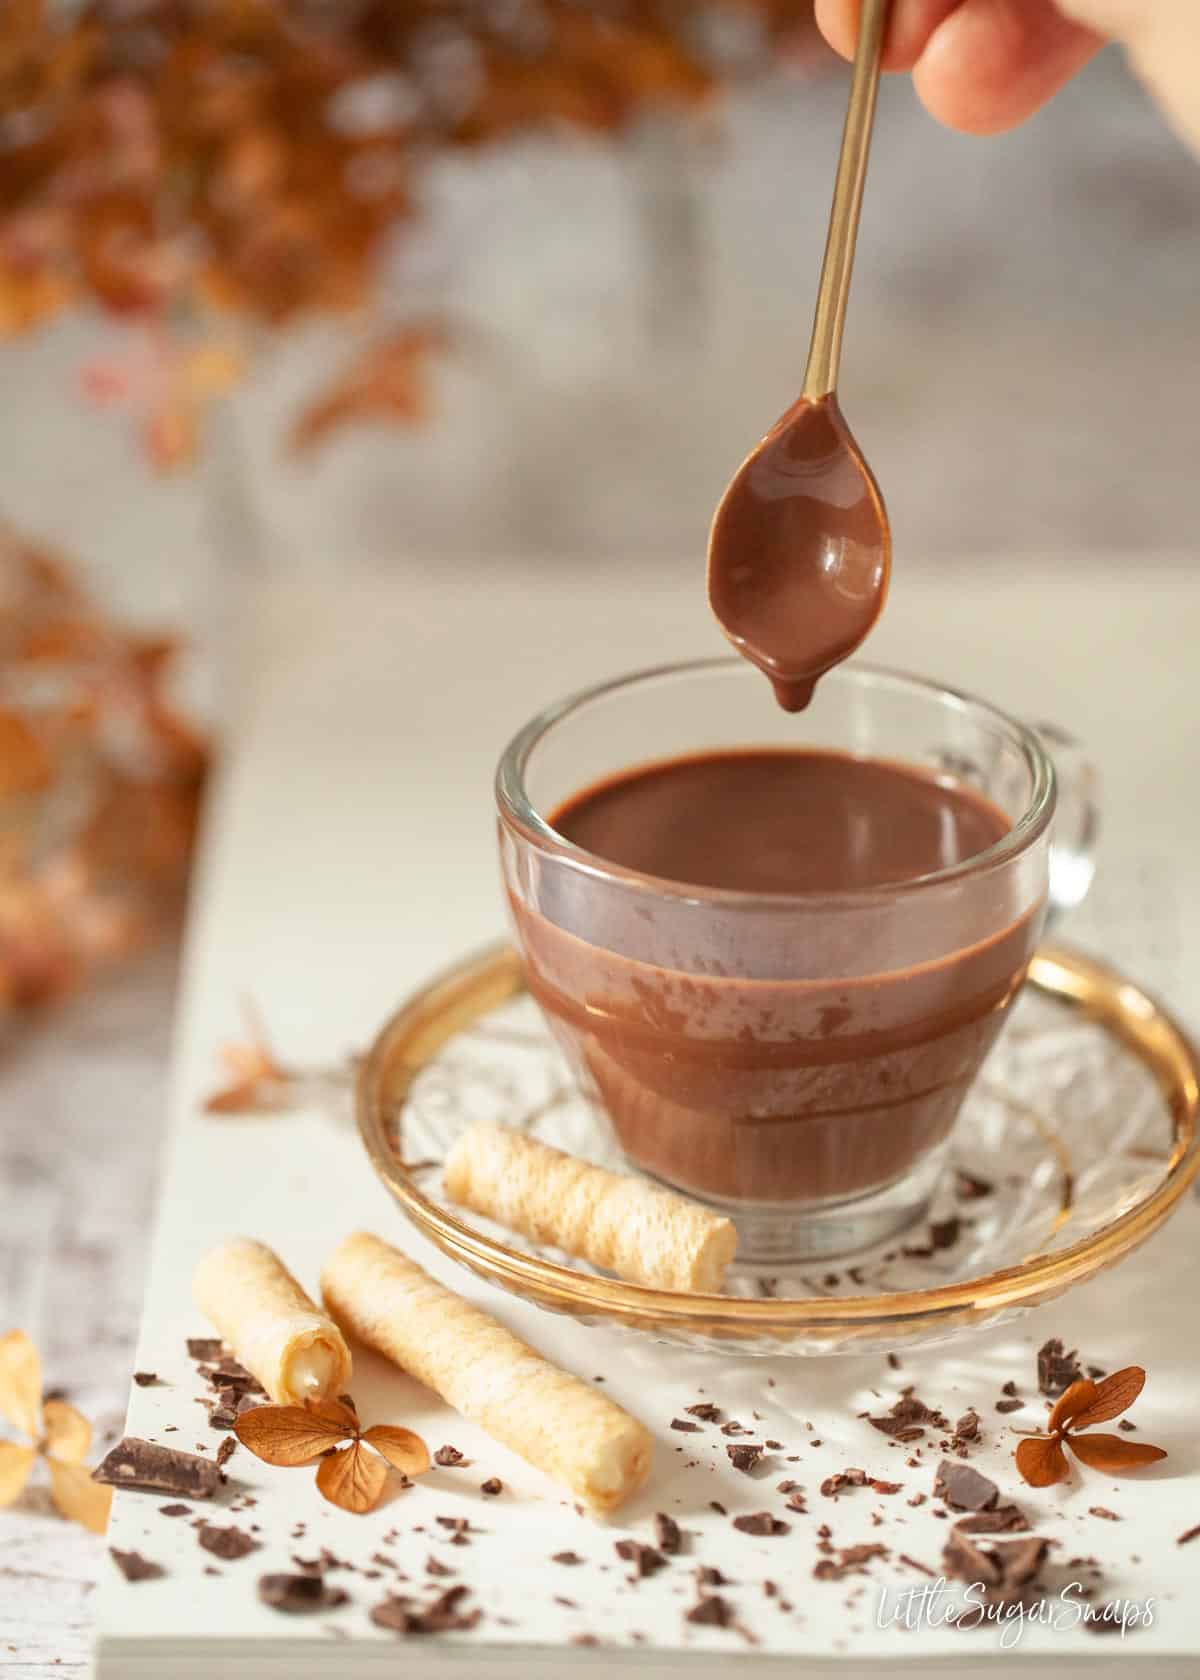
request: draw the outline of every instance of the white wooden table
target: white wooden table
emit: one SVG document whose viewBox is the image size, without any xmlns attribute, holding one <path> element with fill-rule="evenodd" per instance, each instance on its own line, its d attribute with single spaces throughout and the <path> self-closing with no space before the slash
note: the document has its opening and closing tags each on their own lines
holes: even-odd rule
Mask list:
<svg viewBox="0 0 1200 1680">
<path fill-rule="evenodd" d="M 271 597 L 251 637 L 245 724 L 260 775 L 265 748 L 297 799 L 296 814 L 365 884 L 348 895 L 341 947 L 365 953 L 362 965 L 339 970 L 334 1009 L 329 977 L 314 968 L 312 994 L 293 992 L 279 1013 L 262 997 L 284 1043 L 305 1043 L 313 1011 L 331 1009 L 321 1035 L 361 1041 L 391 1001 L 387 952 L 402 985 L 498 929 L 487 771 L 506 734 L 542 698 L 626 666 L 713 648 L 695 566 L 658 563 L 639 572 L 628 558 L 554 579 L 529 564 L 489 565 L 486 678 L 414 692 L 406 683 L 406 646 L 445 651 L 464 621 L 467 580 L 411 561 L 392 582 L 356 582 L 353 611 L 326 588 Z M 1079 576 L 1036 561 L 964 575 L 901 574 L 872 653 L 974 687 L 1016 710 L 1053 717 L 1093 741 L 1107 781 L 1107 849 L 1112 869 L 1150 895 L 1163 860 L 1176 862 L 1182 937 L 1140 926 L 1136 903 L 1101 943 L 1200 1022 L 1200 979 L 1185 928 L 1200 928 L 1200 885 L 1191 862 L 1197 815 L 1194 640 L 1200 613 L 1200 583 L 1184 566 L 1140 560 L 1095 567 L 1080 599 Z M 6 1053 L 0 1141 L 0 1319 L 29 1326 L 43 1344 L 49 1382 L 64 1385 L 105 1431 L 117 1431 L 125 1397 L 160 1126 L 173 965 L 168 953 L 80 1001 Z M 59 1522 L 36 1495 L 0 1520 L 0 1673 L 31 1680 L 83 1670 L 98 1544 Z M 264 843 L 261 879 L 243 885 L 236 942 L 220 954 L 221 973 L 254 982 L 257 941 L 284 939 L 272 960 L 312 963 L 303 910 L 303 846 L 274 859 Z M 235 748 L 223 785 L 214 837 L 219 850 L 248 842 L 252 792 Z M 332 684 L 355 683 L 357 715 L 374 723 L 352 743 L 330 734 Z M 455 893 L 417 887 L 403 872 L 405 848 L 428 858 L 435 807 L 437 852 Z M 321 800 L 321 753 L 357 763 L 362 799 Z M 296 700 L 289 730 L 258 730 L 264 691 L 285 681 Z M 234 986 L 212 1020 L 212 1041 L 235 1024 Z M 403 829 L 390 834 L 366 820 L 381 808 L 405 810 Z M 531 600 L 539 603 L 535 637 L 521 630 Z M 382 807 L 370 791 L 381 776 L 393 785 Z M 361 665 L 346 655 L 361 624 Z M 439 791 L 427 810 L 421 791 L 434 777 Z"/>
</svg>

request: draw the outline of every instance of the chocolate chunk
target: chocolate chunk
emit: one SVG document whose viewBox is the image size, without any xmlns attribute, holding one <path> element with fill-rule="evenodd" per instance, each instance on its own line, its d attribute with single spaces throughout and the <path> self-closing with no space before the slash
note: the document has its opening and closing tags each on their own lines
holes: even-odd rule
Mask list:
<svg viewBox="0 0 1200 1680">
<path fill-rule="evenodd" d="M 954 1246 L 960 1238 L 962 1222 L 956 1214 L 940 1222 L 931 1222 L 929 1229 L 930 1242 L 935 1250 L 941 1250 Z"/>
<path fill-rule="evenodd" d="M 692 1421 L 685 1419 L 675 1418 L 671 1420 L 669 1427 L 674 1430 L 682 1432 L 699 1432 L 700 1425 Z"/>
<path fill-rule="evenodd" d="M 132 1582 L 137 1582 L 159 1578 L 166 1573 L 160 1564 L 146 1558 L 138 1552 L 109 1548 L 110 1554 L 126 1580 Z"/>
<path fill-rule="evenodd" d="M 376 1625 L 401 1634 L 424 1634 L 468 1630 L 476 1626 L 481 1618 L 479 1610 L 464 1612 L 458 1608 L 469 1591 L 465 1585 L 460 1584 L 447 1589 L 423 1607 L 407 1596 L 390 1596 L 370 1610 L 370 1619 Z"/>
<path fill-rule="evenodd" d="M 433 1455 L 433 1462 L 442 1467 L 452 1467 L 466 1462 L 462 1453 L 452 1445 L 443 1445 L 437 1449 Z"/>
<path fill-rule="evenodd" d="M 236 1451 L 238 1442 L 231 1434 L 219 1444 L 215 1457 L 215 1464 L 222 1469 Z"/>
<path fill-rule="evenodd" d="M 1006 1396 L 1011 1397 L 1015 1397 L 1018 1392 L 1015 1382 L 1010 1379 L 1002 1385 L 1001 1393 Z"/>
<path fill-rule="evenodd" d="M 633 1579 L 652 1575 L 665 1566 L 666 1560 L 662 1553 L 653 1547 L 633 1539 L 624 1538 L 615 1542 L 615 1549 L 618 1556 L 634 1565 Z"/>
<path fill-rule="evenodd" d="M 1023 1512 L 1013 1503 L 976 1511 L 960 1518 L 954 1525 L 955 1531 L 962 1533 L 992 1533 L 1027 1529 L 1029 1525 Z"/>
<path fill-rule="evenodd" d="M 833 1473 L 822 1482 L 819 1492 L 825 1497 L 835 1497 L 846 1486 L 863 1486 L 867 1480 L 866 1472 L 859 1468 L 849 1468 L 843 1471 Z"/>
<path fill-rule="evenodd" d="M 935 1572 L 924 1564 L 906 1553 L 902 1553 L 897 1556 L 899 1562 L 917 1570 L 929 1577 L 933 1577 Z"/>
<path fill-rule="evenodd" d="M 162 1386 L 156 1372 L 138 1371 L 133 1373 L 132 1381 L 139 1387 Z"/>
<path fill-rule="evenodd" d="M 956 1439 L 961 1442 L 977 1440 L 980 1421 L 978 1413 L 972 1408 L 958 1419 L 954 1427 L 954 1434 Z"/>
<path fill-rule="evenodd" d="M 212 1554 L 226 1561 L 236 1560 L 258 1549 L 259 1543 L 234 1525 L 223 1527 L 203 1522 L 196 1533 L 199 1545 Z"/>
<path fill-rule="evenodd" d="M 219 1359 L 223 1352 L 223 1344 L 219 1338 L 188 1338 L 186 1343 L 188 1355 L 195 1361 L 208 1362 Z"/>
<path fill-rule="evenodd" d="M 903 1484 L 891 1482 L 876 1478 L 871 1478 L 868 1484 L 875 1493 L 886 1496 L 893 1495 L 901 1491 Z"/>
<path fill-rule="evenodd" d="M 189 1505 L 181 1503 L 170 1503 L 159 1507 L 160 1514 L 173 1518 L 190 1515 L 192 1510 Z"/>
<path fill-rule="evenodd" d="M 1039 1350 L 1037 1356 L 1038 1385 L 1040 1392 L 1052 1398 L 1058 1397 L 1074 1382 L 1082 1377 L 1076 1351 L 1066 1352 L 1061 1338 L 1051 1338 Z"/>
<path fill-rule="evenodd" d="M 990 1181 L 960 1168 L 955 1170 L 955 1193 L 958 1199 L 968 1201 L 985 1197 L 993 1192 L 994 1186 Z"/>
<path fill-rule="evenodd" d="M 573 1551 L 567 1550 L 552 1555 L 551 1561 L 566 1566 L 575 1566 L 583 1563 L 583 1558 Z"/>
<path fill-rule="evenodd" d="M 339 1588 L 330 1586 L 318 1575 L 307 1574 L 271 1573 L 260 1577 L 258 1583 L 258 1596 L 261 1602 L 271 1608 L 287 1614 L 307 1614 L 317 1611 L 334 1609 L 349 1602 L 349 1595 Z"/>
<path fill-rule="evenodd" d="M 431 1555 L 427 1559 L 425 1565 L 426 1574 L 436 1577 L 451 1577 L 455 1572 Z"/>
<path fill-rule="evenodd" d="M 500 1494 L 503 1490 L 503 1483 L 498 1477 L 490 1477 L 480 1484 L 480 1491 L 485 1495 L 494 1497 Z"/>
<path fill-rule="evenodd" d="M 689 1623 L 727 1628 L 731 1626 L 734 1620 L 734 1611 L 727 1601 L 718 1594 L 708 1594 L 703 1596 L 685 1612 L 685 1618 Z"/>
<path fill-rule="evenodd" d="M 750 1430 L 745 1426 L 735 1420 L 730 1420 L 721 1426 L 721 1433 L 727 1436 L 739 1436 L 749 1434 Z"/>
<path fill-rule="evenodd" d="M 807 1514 L 806 1496 L 802 1490 L 797 1489 L 791 1493 L 786 1502 L 787 1508 L 798 1513 Z"/>
<path fill-rule="evenodd" d="M 1088 1507 L 1090 1515 L 1110 1521 L 1117 1521 L 1121 1520 L 1117 1513 L 1107 1508 L 1098 1506 Z"/>
<path fill-rule="evenodd" d="M 714 1566 L 701 1565 L 694 1571 L 699 1588 L 713 1588 L 729 1584 L 720 1569 Z"/>
<path fill-rule="evenodd" d="M 94 1480 L 105 1484 L 195 1499 L 210 1499 L 222 1486 L 219 1466 L 207 1459 L 134 1437 L 126 1437 L 112 1448 L 92 1474 Z"/>
<path fill-rule="evenodd" d="M 814 1578 L 820 1580 L 841 1580 L 848 1574 L 866 1573 L 863 1566 L 877 1557 L 887 1557 L 889 1548 L 881 1544 L 860 1544 L 840 1549 L 836 1558 L 826 1557 L 819 1560 L 813 1571 Z"/>
<path fill-rule="evenodd" d="M 1127 1419 L 1121 1419 L 1118 1423 L 1118 1428 L 1123 1431 L 1128 1432 L 1132 1432 L 1136 1431 L 1137 1426 L 1131 1421 Z"/>
<path fill-rule="evenodd" d="M 1024 1407 L 1025 1402 L 1019 1398 L 999 1399 L 995 1404 L 996 1412 L 1002 1414 L 1010 1414 Z"/>
<path fill-rule="evenodd" d="M 666 1513 L 658 1512 L 654 1517 L 655 1542 L 661 1553 L 668 1555 L 677 1555 L 682 1549 L 682 1533 L 676 1520 Z"/>
<path fill-rule="evenodd" d="M 986 1601 L 996 1603 L 1009 1603 L 1020 1597 L 1023 1589 L 1033 1581 L 1043 1564 L 1048 1548 L 1048 1541 L 1035 1537 L 1014 1541 L 1002 1541 L 989 1548 L 977 1545 L 956 1526 L 950 1534 L 942 1555 L 942 1570 L 947 1577 L 983 1586 Z"/>
<path fill-rule="evenodd" d="M 789 1532 L 789 1524 L 764 1511 L 735 1517 L 733 1521 L 733 1527 L 742 1532 L 757 1536 L 779 1536 Z"/>
<path fill-rule="evenodd" d="M 703 1401 L 685 1407 L 685 1411 L 691 1416 L 706 1421 L 717 1422 L 720 1417 L 720 1409 L 711 1402 Z"/>
<path fill-rule="evenodd" d="M 727 1445 L 726 1452 L 733 1467 L 737 1470 L 748 1474 L 754 1470 L 763 1456 L 763 1448 L 761 1444 L 749 1443 Z"/>
<path fill-rule="evenodd" d="M 938 1467 L 932 1492 L 954 1510 L 978 1511 L 995 1506 L 999 1493 L 997 1485 L 967 1464 L 943 1458 Z"/>
</svg>

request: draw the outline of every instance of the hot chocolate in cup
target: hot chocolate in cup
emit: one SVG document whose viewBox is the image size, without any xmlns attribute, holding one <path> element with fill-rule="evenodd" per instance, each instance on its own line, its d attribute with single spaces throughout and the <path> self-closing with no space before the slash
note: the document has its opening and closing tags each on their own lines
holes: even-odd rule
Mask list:
<svg viewBox="0 0 1200 1680">
<path fill-rule="evenodd" d="M 1020 987 L 1056 888 L 1080 897 L 1094 815 L 1087 791 L 1071 790 L 1076 839 L 1051 833 L 1056 804 L 1055 771 L 1038 733 L 978 700 L 915 678 L 856 664 L 827 675 L 808 711 L 790 716 L 765 705 L 760 677 L 740 660 L 724 658 L 641 673 L 581 694 L 534 718 L 504 752 L 497 779 L 504 884 L 530 988 L 583 1089 L 605 1110 L 631 1166 L 736 1218 L 743 1261 L 776 1263 L 852 1251 L 896 1234 L 926 1211 L 958 1111 Z"/>
</svg>

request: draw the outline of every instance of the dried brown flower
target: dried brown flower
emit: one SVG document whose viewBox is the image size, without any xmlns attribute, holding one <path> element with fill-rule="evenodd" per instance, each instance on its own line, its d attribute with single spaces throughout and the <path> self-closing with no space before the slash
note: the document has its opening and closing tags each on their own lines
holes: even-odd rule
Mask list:
<svg viewBox="0 0 1200 1680">
<path fill-rule="evenodd" d="M 241 1444 L 266 1463 L 282 1466 L 300 1466 L 321 1457 L 315 1480 L 319 1493 L 333 1504 L 358 1515 L 376 1506 L 387 1484 L 389 1464 L 410 1479 L 430 1468 L 430 1457 L 424 1441 L 410 1430 L 379 1424 L 361 1431 L 355 1411 L 340 1401 L 309 1401 L 303 1406 L 270 1404 L 255 1407 L 238 1417 L 233 1427 Z"/>
<path fill-rule="evenodd" d="M 0 1508 L 14 1503 L 26 1486 L 39 1458 L 46 1464 L 52 1500 L 62 1515 L 96 1533 L 103 1533 L 107 1525 L 113 1489 L 94 1482 L 83 1461 L 91 1444 L 91 1424 L 73 1407 L 61 1399 L 43 1399 L 40 1360 L 35 1346 L 24 1331 L 13 1330 L 0 1337 L 0 1415 L 30 1439 L 30 1445 L 0 1439 Z"/>
<path fill-rule="evenodd" d="M 1063 1447 L 1068 1448 L 1084 1465 L 1116 1475 L 1166 1458 L 1165 1450 L 1147 1443 L 1132 1442 L 1119 1435 L 1104 1433 L 1081 1436 L 1080 1432 L 1119 1416 L 1138 1398 L 1147 1377 L 1143 1368 L 1130 1366 L 1112 1374 L 1099 1383 L 1084 1378 L 1071 1384 L 1056 1402 L 1047 1421 L 1048 1435 L 1024 1438 L 1017 1446 L 1015 1456 L 1018 1471 L 1028 1484 L 1043 1487 L 1070 1479 L 1070 1467 Z"/>
</svg>

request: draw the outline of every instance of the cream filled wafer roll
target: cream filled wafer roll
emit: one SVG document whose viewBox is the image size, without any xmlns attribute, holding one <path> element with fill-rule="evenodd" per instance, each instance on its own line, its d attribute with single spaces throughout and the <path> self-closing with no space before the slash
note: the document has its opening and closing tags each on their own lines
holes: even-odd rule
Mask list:
<svg viewBox="0 0 1200 1680">
<path fill-rule="evenodd" d="M 446 1193 L 454 1200 L 538 1242 L 554 1245 L 622 1278 L 668 1290 L 719 1293 L 737 1243 L 733 1223 L 684 1198 L 639 1179 L 601 1169 L 511 1129 L 480 1121 L 461 1134 L 444 1164 Z"/>
<path fill-rule="evenodd" d="M 480 1309 L 447 1290 L 411 1260 L 371 1234 L 359 1232 L 345 1240 L 327 1262 L 322 1274 L 323 1297 L 331 1314 L 344 1329 L 418 1379 L 498 1441 L 564 1485 L 596 1513 L 614 1509 L 642 1485 L 649 1471 L 652 1439 L 645 1427 L 592 1387 L 552 1365 Z"/>
<path fill-rule="evenodd" d="M 348 1390 L 352 1368 L 350 1352 L 339 1328 L 310 1298 L 270 1248 L 249 1238 L 232 1238 L 208 1254 L 198 1265 L 193 1281 L 193 1298 L 241 1363 L 256 1377 L 276 1403 L 295 1403 L 337 1395 Z"/>
</svg>

